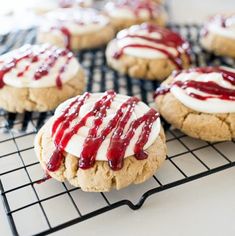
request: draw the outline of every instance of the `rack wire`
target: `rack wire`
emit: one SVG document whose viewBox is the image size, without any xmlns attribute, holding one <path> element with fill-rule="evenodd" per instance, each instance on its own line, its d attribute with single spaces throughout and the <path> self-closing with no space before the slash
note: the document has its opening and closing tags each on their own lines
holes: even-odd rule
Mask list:
<svg viewBox="0 0 235 236">
<path fill-rule="evenodd" d="M 235 166 L 235 142 L 211 143 L 193 139 L 172 128 L 165 122 L 168 150 L 168 155 L 164 165 L 151 179 L 141 185 L 131 186 L 119 191 L 114 190 L 108 193 L 85 193 L 78 188 L 72 187 L 66 183 L 58 183 L 53 179 L 41 184 L 36 183 L 42 178 L 43 173 L 33 151 L 33 140 L 37 131 L 54 112 L 40 113 L 27 112 L 22 115 L 0 111 L 0 190 L 8 221 L 13 235 L 45 235 L 60 230 L 121 206 L 126 205 L 133 210 L 139 209 L 150 195 L 163 191 Z M 156 82 L 134 79 L 120 74 L 107 67 L 103 48 L 95 50 L 85 51 L 77 54 L 78 59 L 86 70 L 88 78 L 87 91 L 95 92 L 113 89 L 119 93 L 135 96 L 152 106 L 153 102 L 152 92 L 160 85 Z M 171 25 L 170 28 L 179 32 L 188 39 L 192 46 L 193 55 L 192 59 L 194 66 L 215 65 L 224 65 L 235 66 L 234 60 L 226 58 L 217 57 L 202 50 L 198 42 L 200 26 L 194 25 Z M 0 37 L 0 54 L 26 43 L 32 43 L 35 39 L 35 29 L 31 29 L 14 33 Z M 37 218 L 32 223 L 26 224 L 30 218 Z M 61 217 L 60 211 L 64 213 Z"/>
</svg>

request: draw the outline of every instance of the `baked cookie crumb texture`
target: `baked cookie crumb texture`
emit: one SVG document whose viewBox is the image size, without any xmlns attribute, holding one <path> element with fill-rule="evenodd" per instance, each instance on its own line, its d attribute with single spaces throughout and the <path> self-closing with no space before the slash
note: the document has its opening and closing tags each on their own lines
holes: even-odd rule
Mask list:
<svg viewBox="0 0 235 236">
<path fill-rule="evenodd" d="M 235 70 L 227 67 L 201 67 L 187 70 L 175 73 L 166 80 L 157 90 L 155 94 L 155 98 L 158 110 L 163 117 L 171 124 L 189 136 L 211 142 L 222 141 L 228 141 L 235 138 Z"/>
<path fill-rule="evenodd" d="M 225 15 L 220 14 L 222 15 L 216 15 L 213 17 L 206 23 L 201 32 L 201 43 L 204 48 L 209 51 L 221 56 L 226 56 L 235 58 L 235 14 Z"/>
<path fill-rule="evenodd" d="M 106 50 L 106 56 L 108 65 L 121 73 L 127 74 L 132 77 L 153 80 L 162 80 L 169 76 L 174 69 L 180 69 L 187 68 L 190 64 L 190 50 L 188 42 L 186 41 L 177 33 L 161 27 L 151 24 L 144 23 L 144 24 L 133 26 L 118 33 L 116 38 L 109 43 Z"/>
<path fill-rule="evenodd" d="M 162 130 L 158 113 L 134 97 L 130 97 L 118 94 L 113 91 L 106 91 L 108 92 L 94 94 L 86 93 L 83 95 L 69 100 L 58 107 L 54 115 L 37 134 L 35 141 L 35 150 L 37 155 L 44 170 L 52 177 L 60 181 L 68 180 L 72 185 L 80 187 L 85 191 L 109 191 L 113 188 L 120 189 L 133 183 L 137 184 L 142 182 L 151 177 L 160 166 L 166 157 L 166 148 L 164 132 Z"/>
<path fill-rule="evenodd" d="M 73 55 L 70 51 L 46 44 L 42 45 L 25 45 L 20 48 L 0 56 L 0 107 L 11 112 L 38 111 L 42 112 L 54 109 L 58 104 L 71 97 L 81 94 L 85 86 L 85 76 L 83 70 Z"/>
<path fill-rule="evenodd" d="M 114 31 L 108 17 L 101 14 L 95 9 L 87 8 L 63 8 L 65 9 L 60 9 L 49 12 L 46 16 L 46 19 L 39 28 L 38 31 L 37 41 L 40 43 L 49 43 L 72 50 L 78 50 L 94 48 L 99 47 L 104 45 L 112 39 L 114 35 Z"/>
<path fill-rule="evenodd" d="M 136 24 L 140 24 L 146 22 L 153 23 L 158 25 L 163 26 L 166 24 L 167 19 L 167 15 L 162 5 L 161 5 L 155 1 L 151 0 L 120 0 L 116 1 L 111 1 L 106 4 L 104 8 L 105 13 L 110 17 L 112 25 L 113 25 L 116 30 L 117 31 L 118 31 Z"/>
</svg>

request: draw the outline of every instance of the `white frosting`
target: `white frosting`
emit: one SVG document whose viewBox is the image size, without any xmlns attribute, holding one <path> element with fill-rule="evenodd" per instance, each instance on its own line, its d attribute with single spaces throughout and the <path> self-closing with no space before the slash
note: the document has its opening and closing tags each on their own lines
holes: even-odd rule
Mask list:
<svg viewBox="0 0 235 236">
<path fill-rule="evenodd" d="M 60 56 L 53 67 L 49 69 L 49 73 L 37 80 L 34 79 L 34 75 L 40 65 L 42 65 L 52 50 L 56 48 L 55 46 L 43 45 L 26 45 L 21 48 L 12 51 L 4 55 L 0 56 L 0 67 L 5 63 L 10 60 L 10 58 L 14 57 L 18 55 L 21 55 L 26 48 L 30 48 L 34 53 L 38 55 L 39 60 L 32 63 L 30 58 L 26 58 L 17 63 L 17 65 L 4 75 L 3 80 L 5 84 L 15 87 L 20 88 L 36 88 L 51 87 L 56 86 L 56 79 L 62 66 L 66 63 L 67 57 L 65 56 Z M 76 75 L 80 67 L 75 57 L 71 57 L 73 58 L 69 61 L 64 72 L 60 74 L 62 84 L 65 83 Z M 42 54 L 38 53 L 44 48 L 48 48 L 49 46 L 51 49 Z M 27 66 L 30 66 L 21 77 L 18 77 L 17 74 L 24 71 Z"/>
<path fill-rule="evenodd" d="M 75 156 L 79 157 L 81 153 L 84 141 L 88 134 L 90 128 L 91 128 L 94 117 L 90 117 L 87 122 L 85 126 L 80 129 L 77 134 L 72 137 L 65 149 L 65 151 Z M 124 102 L 130 97 L 123 95 L 117 94 L 112 103 L 110 109 L 107 110 L 107 115 L 104 119 L 102 124 L 98 132 L 107 126 L 107 125 L 123 102 Z M 81 108 L 79 115 L 75 121 L 73 121 L 70 127 L 76 123 L 90 111 L 94 105 L 95 102 L 103 96 L 103 93 L 93 93 L 90 97 Z M 131 122 L 144 114 L 150 109 L 147 105 L 140 101 L 136 106 L 132 115 L 128 123 L 125 128 L 124 135 Z M 144 149 L 145 150 L 154 143 L 159 134 L 160 130 L 160 119 L 158 118 L 153 124 L 151 132 L 147 143 L 145 144 Z M 96 159 L 97 160 L 107 161 L 107 149 L 109 145 L 112 132 L 106 137 L 99 149 L 97 154 Z M 143 125 L 141 125 L 135 132 L 134 136 L 131 140 L 129 144 L 125 153 L 125 157 L 133 155 L 135 151 L 133 151 L 135 144 L 140 136 Z M 62 114 L 63 110 L 69 105 L 74 98 L 68 100 L 60 105 L 55 112 L 55 118 Z"/>
<path fill-rule="evenodd" d="M 192 109 L 200 112 L 209 113 L 231 113 L 235 112 L 235 101 L 223 100 L 216 97 L 216 95 L 212 95 L 207 93 L 202 92 L 194 88 L 189 88 L 183 89 L 175 85 L 173 85 L 170 90 L 173 95 L 182 103 L 186 106 Z M 190 72 L 192 73 L 182 73 L 177 76 L 174 81 L 185 81 L 190 80 L 206 82 L 207 81 L 212 81 L 225 88 L 227 88 L 235 90 L 235 86 L 234 86 L 230 83 L 224 80 L 221 73 L 214 72 L 212 73 L 205 74 L 194 72 Z M 200 100 L 192 97 L 187 94 L 189 93 L 193 93 L 198 95 L 207 96 L 213 96 L 213 98 L 211 98 L 204 100 Z M 227 66 L 225 70 L 228 70 Z M 235 72 L 235 70 L 231 71 Z"/>
<path fill-rule="evenodd" d="M 64 9 L 59 9 L 48 13 L 42 29 L 46 31 L 51 30 L 51 27 L 56 29 L 53 30 L 56 30 L 57 26 L 61 27 L 62 26 L 68 29 L 71 34 L 85 34 L 98 31 L 105 27 L 109 22 L 109 18 L 105 16 L 98 13 L 95 9 L 73 8 L 62 8 Z"/>
<path fill-rule="evenodd" d="M 226 27 L 222 27 L 218 22 L 219 21 L 213 20 L 207 24 L 207 30 L 213 33 L 226 37 L 233 39 L 235 39 L 235 14 L 234 16 L 228 19 Z"/>
<path fill-rule="evenodd" d="M 55 9 L 59 7 L 58 4 L 58 0 L 36 0 L 32 1 L 29 1 L 28 9 L 32 10 L 37 14 L 42 14 L 47 13 L 47 12 Z"/>
<path fill-rule="evenodd" d="M 138 26 L 132 26 L 132 27 L 119 32 L 117 36 L 117 50 L 119 50 L 124 47 L 133 44 L 144 45 L 151 46 L 163 49 L 167 51 L 172 54 L 173 57 L 177 56 L 177 52 L 175 48 L 166 46 L 165 45 L 153 42 L 143 39 L 136 37 L 123 37 L 127 32 L 128 30 L 128 34 L 132 34 L 137 35 L 149 37 L 155 39 L 161 39 L 161 36 L 162 37 L 160 33 L 156 32 L 149 33 L 146 29 L 138 29 Z M 152 49 L 148 48 L 134 47 L 126 47 L 123 52 L 128 55 L 141 58 L 153 59 L 158 58 L 167 58 L 167 55 L 159 51 Z"/>
<path fill-rule="evenodd" d="M 28 1 L 28 6 L 26 7 L 30 10 L 32 10 L 37 14 L 44 14 L 50 11 L 60 8 L 62 6 L 59 4 L 59 0 L 34 0 L 32 1 Z M 71 6 L 68 7 L 79 7 L 77 6 L 87 7 L 91 6 L 93 2 L 92 0 L 73 0 L 75 1 L 71 1 Z"/>
<path fill-rule="evenodd" d="M 105 10 L 110 17 L 117 18 L 132 19 L 139 18 L 145 20 L 147 20 L 151 18 L 151 14 L 150 14 L 148 9 L 143 9 L 145 8 L 139 9 L 138 10 L 138 17 L 135 13 L 134 10 L 131 5 L 129 6 L 118 6 L 118 4 L 113 2 L 108 2 L 105 6 Z M 160 8 L 162 12 L 162 10 L 156 3 L 152 2 L 152 7 L 156 9 L 153 13 L 153 17 L 155 17 L 159 16 Z"/>
</svg>

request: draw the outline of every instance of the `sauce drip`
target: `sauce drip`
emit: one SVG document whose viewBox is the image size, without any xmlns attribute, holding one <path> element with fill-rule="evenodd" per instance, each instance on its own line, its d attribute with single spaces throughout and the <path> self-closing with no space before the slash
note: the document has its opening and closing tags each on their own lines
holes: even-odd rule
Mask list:
<svg viewBox="0 0 235 236">
<path fill-rule="evenodd" d="M 43 178 L 37 181 L 36 184 L 40 184 L 43 183 L 48 180 L 52 178 L 51 177 L 47 171 L 45 171 Z"/>
<path fill-rule="evenodd" d="M 29 72 L 31 63 L 35 63 L 39 61 L 39 55 L 45 54 L 46 53 L 48 54 L 47 58 L 44 59 L 43 63 L 39 65 L 34 74 L 34 79 L 37 80 L 41 79 L 44 76 L 48 75 L 50 70 L 55 64 L 60 57 L 65 57 L 67 58 L 65 63 L 59 70 L 59 72 L 56 78 L 56 84 L 58 88 L 62 88 L 61 74 L 66 70 L 66 66 L 68 65 L 70 60 L 72 59 L 73 55 L 72 53 L 66 50 L 62 49 L 54 48 L 50 46 L 49 47 L 45 47 L 36 52 L 33 50 L 32 46 L 23 46 L 26 48 L 21 48 L 21 50 L 16 51 L 12 57 L 6 62 L 1 62 L 3 63 L 0 68 L 0 88 L 4 87 L 5 83 L 4 82 L 4 76 L 13 69 L 17 67 L 18 63 L 24 60 L 29 60 L 29 64 L 26 65 L 23 70 L 17 73 L 17 77 L 23 77 L 28 70 Z"/>
<path fill-rule="evenodd" d="M 102 23 L 102 18 L 103 16 L 98 14 L 95 10 L 89 9 L 81 9 L 83 10 L 76 9 L 76 11 L 69 11 L 64 13 L 64 18 L 62 19 L 55 19 L 56 21 L 54 25 L 50 27 L 50 30 L 53 31 L 55 30 L 60 32 L 63 36 L 65 45 L 64 45 L 66 49 L 71 50 L 72 40 L 72 36 L 77 36 L 80 33 L 76 33 L 73 35 L 73 33 L 67 25 L 77 24 L 76 25 L 76 26 L 81 27 L 85 27 L 89 25 L 90 24 L 98 24 Z"/>
<path fill-rule="evenodd" d="M 184 81 L 176 80 L 166 87 L 161 87 L 157 89 L 155 93 L 155 97 L 168 93 L 173 86 L 177 86 L 183 89 L 192 88 L 193 88 L 199 91 L 206 93 L 210 95 L 201 95 L 194 93 L 188 93 L 188 95 L 197 99 L 202 100 L 206 100 L 212 98 L 217 98 L 222 100 L 235 101 L 235 90 L 223 87 L 212 81 L 203 81 L 205 82 L 199 81 L 190 80 Z M 204 73 L 206 74 L 216 72 L 221 74 L 224 80 L 228 82 L 232 85 L 235 85 L 235 73 L 231 71 L 229 71 L 220 67 L 201 67 L 197 68 L 193 68 L 182 72 L 184 73 L 189 73 L 193 72 Z M 178 76 L 181 72 L 174 73 L 174 77 Z"/>
<path fill-rule="evenodd" d="M 189 62 L 190 62 L 189 47 L 188 43 L 178 34 L 167 29 L 159 27 L 159 26 L 148 24 L 143 24 L 139 26 L 133 26 L 137 29 L 131 28 L 135 29 L 129 33 L 128 30 L 122 31 L 126 33 L 119 34 L 122 36 L 116 38 L 118 39 L 116 40 L 122 40 L 128 38 L 134 38 L 141 39 L 146 41 L 146 44 L 128 44 L 119 49 L 113 56 L 116 59 L 118 59 L 123 55 L 126 48 L 145 48 L 154 50 L 159 51 L 164 54 L 165 54 L 168 59 L 175 65 L 177 69 L 182 69 L 183 67 L 182 55 L 184 54 L 186 55 Z M 161 38 L 154 38 L 150 36 L 146 36 L 137 34 L 139 30 L 143 30 L 150 34 L 155 32 L 161 35 Z M 162 45 L 167 47 L 174 48 L 177 53 L 177 55 L 175 55 L 168 51 L 168 50 L 161 47 Z M 147 45 L 148 41 L 150 43 L 155 43 L 152 45 Z"/>
<path fill-rule="evenodd" d="M 60 27 L 59 29 L 64 36 L 65 42 L 65 47 L 69 50 L 71 50 L 71 34 L 69 30 L 69 29 L 64 26 Z"/>
<path fill-rule="evenodd" d="M 124 134 L 124 130 L 132 115 L 135 107 L 139 100 L 138 98 L 132 97 L 123 103 L 121 105 L 105 128 L 99 130 L 107 113 L 107 110 L 110 109 L 112 103 L 117 93 L 111 90 L 106 92 L 94 105 L 88 113 L 73 125 L 72 123 L 79 115 L 80 109 L 89 98 L 91 94 L 87 93 L 71 102 L 69 106 L 64 111 L 55 121 L 52 127 L 52 134 L 56 148 L 49 161 L 47 164 L 48 171 L 56 171 L 60 166 L 62 161 L 64 161 L 63 153 L 68 143 L 71 139 L 79 130 L 81 128 L 86 125 L 86 122 L 89 117 L 94 117 L 93 123 L 83 144 L 83 146 L 79 160 L 79 168 L 86 169 L 91 168 L 95 164 L 97 152 L 105 139 L 111 132 L 113 132 L 111 136 L 109 146 L 107 152 L 107 156 L 109 165 L 112 170 L 118 170 L 122 169 L 125 152 L 138 127 L 143 124 L 142 131 L 134 148 L 134 152 L 137 159 L 140 160 L 147 158 L 147 154 L 143 150 L 144 146 L 147 142 L 154 122 L 159 116 L 155 110 L 151 109 L 142 116 L 131 122 L 131 123 Z"/>
</svg>

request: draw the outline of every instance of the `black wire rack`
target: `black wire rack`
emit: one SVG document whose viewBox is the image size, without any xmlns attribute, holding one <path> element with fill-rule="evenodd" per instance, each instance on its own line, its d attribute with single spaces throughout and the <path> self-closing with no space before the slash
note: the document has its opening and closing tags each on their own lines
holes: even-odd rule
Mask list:
<svg viewBox="0 0 235 236">
<path fill-rule="evenodd" d="M 163 191 L 168 189 L 212 174 L 226 169 L 235 166 L 235 142 L 210 143 L 193 139 L 173 129 L 165 123 L 168 149 L 168 156 L 162 168 L 149 180 L 141 185 L 131 186 L 119 191 L 114 190 L 108 193 L 86 193 L 65 183 L 61 183 L 51 180 L 41 184 L 36 183 L 42 178 L 43 173 L 33 151 L 33 140 L 37 131 L 53 112 L 41 113 L 35 113 L 27 112 L 21 115 L 12 113 L 7 113 L 0 109 L 0 190 L 7 218 L 13 235 L 45 235 L 60 230 L 121 206 L 126 205 L 133 210 L 139 209 L 150 195 Z M 79 60 L 86 70 L 88 78 L 87 91 L 95 92 L 113 89 L 119 93 L 136 96 L 151 106 L 153 102 L 153 92 L 159 84 L 155 82 L 134 79 L 121 75 L 107 67 L 103 48 L 101 49 L 83 52 L 76 54 Z M 188 39 L 192 46 L 193 57 L 192 59 L 194 66 L 215 65 L 221 65 L 235 66 L 234 60 L 226 58 L 219 58 L 202 50 L 198 43 L 199 31 L 200 27 L 196 25 L 171 25 L 170 28 L 179 32 Z M 35 29 L 25 30 L 0 37 L 0 54 L 26 43 L 32 43 L 35 39 Z M 32 224 L 27 223 L 30 218 L 35 218 Z M 60 212 L 64 213 L 62 217 Z"/>
</svg>

